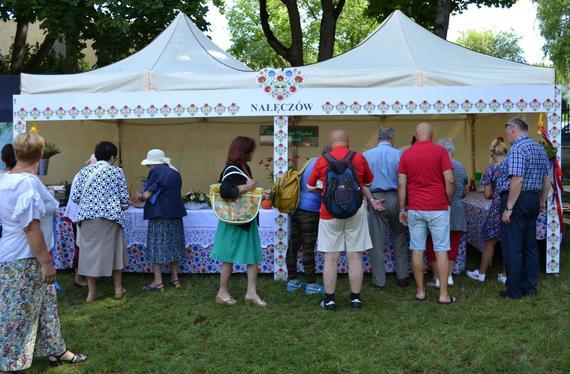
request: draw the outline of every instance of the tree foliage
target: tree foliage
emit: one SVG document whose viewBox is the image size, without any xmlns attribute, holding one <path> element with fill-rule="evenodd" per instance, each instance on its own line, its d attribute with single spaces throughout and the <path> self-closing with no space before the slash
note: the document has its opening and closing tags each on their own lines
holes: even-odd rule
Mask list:
<svg viewBox="0 0 570 374">
<path fill-rule="evenodd" d="M 554 65 L 557 71 L 557 78 L 560 83 L 570 83 L 570 0 L 535 0 L 537 7 L 537 17 L 539 21 L 540 30 L 541 34 L 545 40 L 544 51 L 550 58 Z"/>
<path fill-rule="evenodd" d="M 369 6 L 367 10 L 368 15 L 382 21 L 396 9 L 400 10 L 417 23 L 445 39 L 447 38 L 447 32 L 449 24 L 449 18 L 452 13 L 462 13 L 469 5 L 474 4 L 478 7 L 510 7 L 518 0 L 415 0 L 369 0 Z"/>
<path fill-rule="evenodd" d="M 260 19 L 260 7 L 259 0 L 237 0 L 227 12 L 227 16 L 232 43 L 229 52 L 254 70 L 269 66 L 276 67 L 285 67 L 293 65 L 290 61 L 276 53 L 269 43 L 262 29 Z M 367 0 L 353 0 L 347 2 L 339 16 L 335 29 L 333 50 L 331 56 L 337 55 L 353 48 L 372 32 L 377 25 L 377 21 L 364 15 L 367 4 Z M 320 3 L 315 1 L 302 1 L 299 5 L 299 10 L 303 42 L 302 51 L 304 64 L 313 63 L 326 58 L 319 59 L 319 53 L 321 41 L 321 29 L 322 9 Z M 267 7 L 269 11 L 269 24 L 276 37 L 286 48 L 292 44 L 289 14 L 286 7 L 281 0 L 267 0 Z"/>
<path fill-rule="evenodd" d="M 93 40 L 92 46 L 97 57 L 97 66 L 103 66 L 116 61 L 143 47 L 161 32 L 179 11 L 186 13 L 197 25 L 202 30 L 207 30 L 209 26 L 205 18 L 208 10 L 205 0 L 111 0 L 107 1 L 95 0 L 3 0 L 0 4 L 0 19 L 16 21 L 17 28 L 8 59 L 5 55 L 0 59 L 10 73 L 47 71 L 52 72 L 75 72 L 86 67 L 81 65 L 84 57 L 83 52 L 87 40 Z M 42 43 L 34 46 L 27 43 L 27 27 L 33 23 L 39 23 L 46 37 Z M 52 47 L 58 39 L 65 42 L 65 54 L 59 57 L 53 54 Z M 214 0 L 216 6 L 221 6 L 223 0 Z"/>
<path fill-rule="evenodd" d="M 526 62 L 523 49 L 519 46 L 520 36 L 512 32 L 494 32 L 490 30 L 480 31 L 470 29 L 462 32 L 456 42 L 456 43 L 472 50 L 496 57 L 522 63 Z"/>
</svg>

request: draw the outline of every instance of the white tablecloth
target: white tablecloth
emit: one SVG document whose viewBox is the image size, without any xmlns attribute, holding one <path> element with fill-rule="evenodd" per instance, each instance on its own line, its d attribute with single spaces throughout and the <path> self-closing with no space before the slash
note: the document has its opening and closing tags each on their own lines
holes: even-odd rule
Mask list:
<svg viewBox="0 0 570 374">
<path fill-rule="evenodd" d="M 205 248 L 209 247 L 213 244 L 218 223 L 218 220 L 211 209 L 202 209 L 200 210 L 187 210 L 188 215 L 183 220 L 186 243 L 187 247 L 198 244 Z M 147 235 L 148 221 L 143 219 L 143 209 L 132 207 L 126 211 L 125 230 L 125 237 L 127 246 L 130 247 L 137 244 L 146 245 L 147 241 Z M 261 244 L 264 249 L 273 244 L 274 232 L 274 221 L 277 214 L 277 210 L 271 209 L 269 210 L 261 209 L 259 216 L 259 229 Z"/>
</svg>

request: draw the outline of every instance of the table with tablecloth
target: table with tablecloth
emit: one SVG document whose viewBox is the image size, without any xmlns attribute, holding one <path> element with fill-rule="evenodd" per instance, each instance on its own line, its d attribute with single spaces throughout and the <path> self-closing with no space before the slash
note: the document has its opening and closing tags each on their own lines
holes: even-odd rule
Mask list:
<svg viewBox="0 0 570 374">
<path fill-rule="evenodd" d="M 184 227 L 186 243 L 186 255 L 180 265 L 181 273 L 218 273 L 221 265 L 218 261 L 210 259 L 209 255 L 213 244 L 218 221 L 212 210 L 207 209 L 201 210 L 187 210 L 188 215 L 184 219 Z M 126 272 L 151 272 L 152 268 L 146 258 L 146 239 L 148 222 L 143 219 L 143 210 L 131 206 L 126 212 L 125 229 L 125 238 L 128 256 L 128 262 L 125 268 Z M 73 263 L 74 239 L 72 224 L 64 218 L 64 209 L 60 208 L 56 213 L 55 219 L 56 239 L 53 255 L 53 261 L 56 268 L 61 269 L 71 268 Z M 262 261 L 260 265 L 260 272 L 267 273 L 273 273 L 276 253 L 274 249 L 274 221 L 277 214 L 277 210 L 261 210 L 259 217 L 259 230 L 262 249 Z M 385 266 L 387 272 L 395 272 L 395 260 L 394 251 L 389 234 L 386 247 Z M 462 240 L 454 272 L 459 273 L 465 269 L 466 241 Z M 324 261 L 321 252 L 316 252 L 316 271 L 322 273 Z M 341 254 L 339 262 L 339 272 L 346 272 L 348 268 L 346 255 Z M 367 253 L 364 253 L 364 268 L 368 273 L 371 269 Z M 233 269 L 238 272 L 244 272 L 247 268 L 243 265 L 236 264 Z M 298 270 L 303 271 L 301 259 L 303 254 L 299 252 Z"/>
<path fill-rule="evenodd" d="M 483 226 L 489 214 L 491 206 L 491 200 L 485 198 L 482 192 L 470 192 L 464 199 L 468 230 L 467 233 L 467 243 L 481 251 L 483 251 L 485 242 L 483 230 Z M 537 222 L 537 229 L 536 236 L 537 240 L 542 240 L 546 238 L 546 213 L 544 212 L 539 215 Z"/>
</svg>

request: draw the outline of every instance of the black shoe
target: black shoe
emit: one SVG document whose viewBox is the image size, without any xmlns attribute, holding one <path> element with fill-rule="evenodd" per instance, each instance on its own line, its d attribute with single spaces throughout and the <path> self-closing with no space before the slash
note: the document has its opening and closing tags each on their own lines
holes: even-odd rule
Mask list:
<svg viewBox="0 0 570 374">
<path fill-rule="evenodd" d="M 335 311 L 336 309 L 336 303 L 334 300 L 328 301 L 330 302 L 325 303 L 325 300 L 322 300 L 320 303 L 321 308 L 326 309 L 324 310 Z"/>
<path fill-rule="evenodd" d="M 372 285 L 375 289 L 379 291 L 383 291 L 385 290 L 385 286 L 381 286 L 373 284 Z"/>
<path fill-rule="evenodd" d="M 518 300 L 521 298 L 516 298 L 509 295 L 508 295 L 507 291 L 500 291 L 498 294 L 499 297 L 504 298 L 509 298 L 511 299 Z"/>
<path fill-rule="evenodd" d="M 533 291 L 529 292 L 522 292 L 522 297 L 536 297 L 537 295 L 537 291 Z"/>
<path fill-rule="evenodd" d="M 351 299 L 350 301 L 352 309 L 361 309 L 362 307 L 362 301 L 358 298 L 354 298 L 356 299 Z"/>
<path fill-rule="evenodd" d="M 408 287 L 409 285 L 409 277 L 408 277 L 401 279 L 397 279 L 396 282 L 397 286 L 403 288 Z"/>
</svg>

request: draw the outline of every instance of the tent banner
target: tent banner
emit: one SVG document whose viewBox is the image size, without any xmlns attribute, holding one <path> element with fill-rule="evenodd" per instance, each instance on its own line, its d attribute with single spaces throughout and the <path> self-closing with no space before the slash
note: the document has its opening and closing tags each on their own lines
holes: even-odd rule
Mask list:
<svg viewBox="0 0 570 374">
<path fill-rule="evenodd" d="M 12 123 L 10 122 L 0 122 L 0 149 L 4 147 L 7 143 L 8 144 L 12 143 L 13 135 Z M 0 159 L 0 169 L 4 169 L 6 167 L 5 166 Z"/>
<path fill-rule="evenodd" d="M 14 118 L 17 128 L 24 127 L 27 121 L 44 121 L 102 119 L 132 119 L 212 117 L 281 116 L 305 115 L 397 115 L 440 114 L 550 112 L 561 105 L 554 97 L 554 87 L 549 85 L 528 85 L 524 86 L 479 86 L 370 88 L 362 89 L 348 88 L 312 89 L 291 85 L 289 95 L 274 95 L 272 89 L 249 89 L 217 91 L 190 91 L 66 94 L 14 95 Z M 287 87 L 280 88 L 284 93 Z"/>
</svg>

